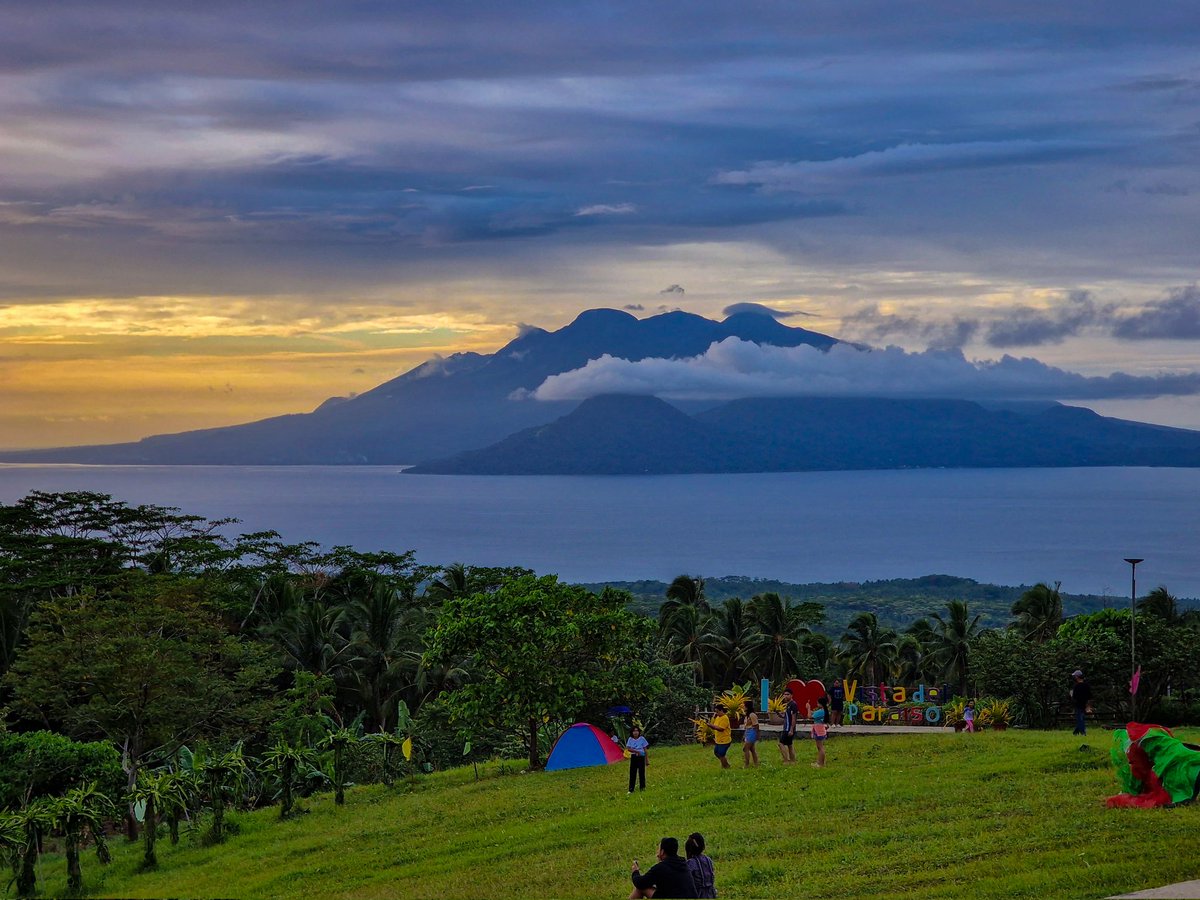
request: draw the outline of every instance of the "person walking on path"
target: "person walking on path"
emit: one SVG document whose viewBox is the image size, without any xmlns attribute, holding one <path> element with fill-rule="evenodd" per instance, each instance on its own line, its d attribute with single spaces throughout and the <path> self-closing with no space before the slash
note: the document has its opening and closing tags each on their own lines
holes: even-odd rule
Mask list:
<svg viewBox="0 0 1200 900">
<path fill-rule="evenodd" d="M 687 865 L 695 886 L 697 898 L 716 898 L 714 869 L 712 859 L 705 854 L 705 840 L 702 834 L 697 832 L 689 835 L 685 843 L 685 852 L 687 860 Z"/>
<path fill-rule="evenodd" d="M 665 837 L 661 839 L 657 855 L 658 862 L 646 873 L 642 875 L 637 858 L 633 860 L 631 876 L 634 887 L 630 900 L 649 897 L 658 898 L 696 898 L 695 886 L 686 861 L 678 856 L 678 840 L 673 837 Z"/>
<path fill-rule="evenodd" d="M 1087 715 L 1091 708 L 1091 687 L 1085 679 L 1082 671 L 1077 669 L 1072 673 L 1073 683 L 1070 693 L 1075 713 L 1075 727 L 1072 734 L 1079 735 L 1087 735 Z"/>
<path fill-rule="evenodd" d="M 812 735 L 817 748 L 817 759 L 811 766 L 818 768 L 824 768 L 826 759 L 825 752 L 825 744 L 828 731 L 826 723 L 828 715 L 824 708 L 819 708 L 813 714 Z"/>
<path fill-rule="evenodd" d="M 798 719 L 798 705 L 790 695 L 785 707 L 783 727 L 779 739 L 779 744 L 782 761 L 786 765 L 795 762 L 794 740 Z"/>
<path fill-rule="evenodd" d="M 722 711 L 718 711 L 717 715 L 711 721 L 710 726 L 715 735 L 714 754 L 719 760 L 723 769 L 731 768 L 727 756 L 732 740 L 732 729 L 728 715 Z"/>
<path fill-rule="evenodd" d="M 748 700 L 746 706 L 746 716 L 744 722 L 743 752 L 744 758 L 744 767 L 759 767 L 759 760 L 757 750 L 759 719 L 751 704 Z"/>
<path fill-rule="evenodd" d="M 634 725 L 626 742 L 626 748 L 629 753 L 630 762 L 628 795 L 633 793 L 636 779 L 640 778 L 640 790 L 644 791 L 646 786 L 646 771 L 648 740 L 643 736 L 639 726 Z"/>
<path fill-rule="evenodd" d="M 966 705 L 963 712 L 963 718 L 965 725 L 965 731 L 975 733 L 975 711 L 974 700 L 969 700 Z"/>
</svg>

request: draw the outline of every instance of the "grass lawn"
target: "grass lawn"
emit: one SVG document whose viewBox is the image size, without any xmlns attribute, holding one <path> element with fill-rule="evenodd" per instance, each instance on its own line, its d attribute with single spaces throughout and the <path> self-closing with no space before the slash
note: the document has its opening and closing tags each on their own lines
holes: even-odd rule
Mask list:
<svg viewBox="0 0 1200 900">
<path fill-rule="evenodd" d="M 281 823 L 272 809 L 232 817 L 242 830 L 218 848 L 159 842 L 159 870 L 137 875 L 140 846 L 113 841 L 114 863 L 104 870 L 91 854 L 84 859 L 84 878 L 93 896 L 305 898 L 346 897 L 627 897 L 631 857 L 650 867 L 660 836 L 704 832 L 714 864 L 721 897 L 1100 897 L 1200 877 L 1200 803 L 1171 810 L 1107 810 L 1103 799 L 1117 790 L 1108 758 L 1110 734 L 1099 731 L 1082 740 L 1065 733 L 1011 731 L 949 736 L 833 737 L 827 770 L 812 769 L 813 743 L 799 741 L 797 766 L 781 767 L 775 745 L 763 744 L 761 769 L 743 771 L 738 745 L 729 756 L 740 767 L 721 772 L 710 751 L 696 746 L 651 750 L 647 792 L 627 797 L 625 765 L 522 775 L 515 764 L 489 764 L 477 783 L 470 768 L 435 774 L 411 788 L 354 787 L 341 809 L 325 796 L 308 801 L 312 813 Z M 65 889 L 65 864 L 53 854 L 41 862 L 42 893 L 60 897 Z"/>
</svg>

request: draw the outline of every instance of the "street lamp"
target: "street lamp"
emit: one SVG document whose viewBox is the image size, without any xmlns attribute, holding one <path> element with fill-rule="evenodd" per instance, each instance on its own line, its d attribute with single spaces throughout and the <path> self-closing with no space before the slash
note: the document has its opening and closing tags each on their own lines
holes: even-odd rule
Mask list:
<svg viewBox="0 0 1200 900">
<path fill-rule="evenodd" d="M 1132 691 L 1134 678 L 1136 674 L 1136 566 L 1145 560 L 1139 558 L 1125 558 L 1125 562 L 1131 565 L 1131 688 L 1131 719 L 1136 721 L 1136 695 Z"/>
</svg>

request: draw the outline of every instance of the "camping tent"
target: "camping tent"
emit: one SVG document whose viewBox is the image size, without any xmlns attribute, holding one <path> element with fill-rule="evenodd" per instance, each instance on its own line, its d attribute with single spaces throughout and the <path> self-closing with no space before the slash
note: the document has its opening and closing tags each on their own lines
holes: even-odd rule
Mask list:
<svg viewBox="0 0 1200 900">
<path fill-rule="evenodd" d="M 563 733 L 553 747 L 546 766 L 547 771 L 609 764 L 622 760 L 624 756 L 623 751 L 613 739 L 602 730 L 588 723 L 575 723 Z"/>
</svg>

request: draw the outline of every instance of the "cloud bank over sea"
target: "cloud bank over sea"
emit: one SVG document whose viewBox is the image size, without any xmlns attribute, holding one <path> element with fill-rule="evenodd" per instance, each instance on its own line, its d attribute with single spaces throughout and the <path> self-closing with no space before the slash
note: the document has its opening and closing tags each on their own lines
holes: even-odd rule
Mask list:
<svg viewBox="0 0 1200 900">
<path fill-rule="evenodd" d="M 1038 360 L 1005 355 L 995 360 L 969 360 L 957 349 L 910 352 L 896 346 L 868 350 L 841 343 L 825 352 L 809 346 L 791 347 L 762 346 L 732 337 L 711 345 L 703 355 L 682 359 L 651 358 L 633 362 L 606 355 L 575 370 L 548 377 L 530 396 L 538 400 L 580 400 L 603 394 L 655 395 L 668 400 L 709 400 L 772 396 L 840 396 L 977 399 L 982 400 L 1086 400 L 1200 395 L 1200 372 L 1141 376 L 1118 372 L 1105 376 L 1087 376 L 1048 365 Z"/>
</svg>

